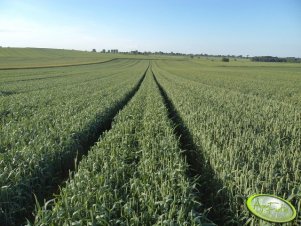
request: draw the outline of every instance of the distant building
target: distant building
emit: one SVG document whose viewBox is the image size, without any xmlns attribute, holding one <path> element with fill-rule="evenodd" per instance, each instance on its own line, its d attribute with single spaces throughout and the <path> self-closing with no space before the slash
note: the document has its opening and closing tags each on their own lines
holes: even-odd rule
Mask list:
<svg viewBox="0 0 301 226">
<path fill-rule="evenodd" d="M 118 53 L 118 49 L 111 49 L 111 53 L 115 53 L 114 54 Z"/>
</svg>

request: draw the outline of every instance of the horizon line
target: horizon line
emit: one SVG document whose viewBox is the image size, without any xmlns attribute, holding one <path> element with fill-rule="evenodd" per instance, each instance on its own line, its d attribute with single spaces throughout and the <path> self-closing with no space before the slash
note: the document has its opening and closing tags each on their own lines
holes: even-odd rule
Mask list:
<svg viewBox="0 0 301 226">
<path fill-rule="evenodd" d="M 301 59 L 301 56 L 295 57 L 297 56 L 287 56 L 267 55 L 263 55 L 237 54 L 239 55 L 233 54 L 220 54 L 200 53 L 187 53 L 170 51 L 166 51 L 158 50 L 154 51 L 144 50 L 138 50 L 138 49 L 126 51 L 119 50 L 118 48 L 101 48 L 103 49 L 97 51 L 96 47 L 91 49 L 92 50 L 82 49 L 59 48 L 47 47 L 38 47 L 28 46 L 24 47 L 20 46 L 1 46 L 0 44 L 0 49 L 3 48 L 14 48 L 23 49 L 21 48 L 28 49 L 52 49 L 57 50 L 76 51 L 89 52 L 93 52 L 94 48 L 96 51 L 96 53 L 109 53 L 108 51 L 115 50 L 119 51 L 117 53 L 126 54 L 126 53 L 130 54 L 134 54 L 130 52 L 137 52 L 137 54 L 146 54 L 144 53 L 153 54 L 159 54 L 157 53 L 164 55 L 176 55 L 191 56 L 191 55 L 195 56 L 216 57 L 235 57 L 242 58 L 263 57 L 269 57 L 286 58 L 290 58 Z M 101 51 L 106 50 L 106 52 Z"/>
</svg>

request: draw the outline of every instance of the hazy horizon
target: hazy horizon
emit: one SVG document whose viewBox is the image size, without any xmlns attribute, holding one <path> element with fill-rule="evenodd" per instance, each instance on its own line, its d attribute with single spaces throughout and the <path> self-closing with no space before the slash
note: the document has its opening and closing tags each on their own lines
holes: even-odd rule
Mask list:
<svg viewBox="0 0 301 226">
<path fill-rule="evenodd" d="M 29 0 L 25 2 L 20 0 L 0 0 L 0 46 L 7 47 L 29 47 L 86 50 L 118 49 L 122 51 L 130 51 L 134 50 L 155 52 L 156 51 L 200 54 L 225 55 L 275 56 L 282 57 L 301 57 L 301 2 L 297 0 L 280 1 L 282 0 L 270 1 L 249 0 L 245 1 L 231 0 L 226 2 L 221 0 L 185 1 L 176 0 L 158 1 L 144 1 L 130 0 L 125 2 L 120 0 L 112 1 L 85 1 L 81 0 L 69 1 L 43 1 Z"/>
</svg>

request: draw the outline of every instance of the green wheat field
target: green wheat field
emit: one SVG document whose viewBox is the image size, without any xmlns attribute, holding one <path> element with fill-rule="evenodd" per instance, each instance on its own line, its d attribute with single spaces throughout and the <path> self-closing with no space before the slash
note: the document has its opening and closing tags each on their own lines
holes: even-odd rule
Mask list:
<svg viewBox="0 0 301 226">
<path fill-rule="evenodd" d="M 246 206 L 246 199 L 254 193 L 273 194 L 290 201 L 298 212 L 295 221 L 282 225 L 301 225 L 301 63 L 274 63 L 252 62 L 248 59 L 231 59 L 227 63 L 216 57 L 200 57 L 120 54 L 107 54 L 70 50 L 22 48 L 0 48 L 0 226 L 22 225 L 59 226 L 94 225 L 201 225 L 205 226 L 224 225 L 277 225 L 262 223 L 250 213 Z"/>
</svg>

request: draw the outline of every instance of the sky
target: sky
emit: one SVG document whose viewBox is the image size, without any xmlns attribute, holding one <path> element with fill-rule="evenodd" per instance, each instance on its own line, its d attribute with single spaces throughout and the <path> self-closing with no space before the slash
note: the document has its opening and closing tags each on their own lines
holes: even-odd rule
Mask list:
<svg viewBox="0 0 301 226">
<path fill-rule="evenodd" d="M 301 0 L 109 0 L 105 1 L 101 0 L 0 0 L 0 47 L 31 47 L 54 48 L 86 50 L 118 49 L 122 51 L 138 50 L 143 51 L 154 51 L 192 53 L 196 54 L 205 53 L 209 54 L 262 56 L 267 55 L 283 57 L 301 57 Z"/>
</svg>

